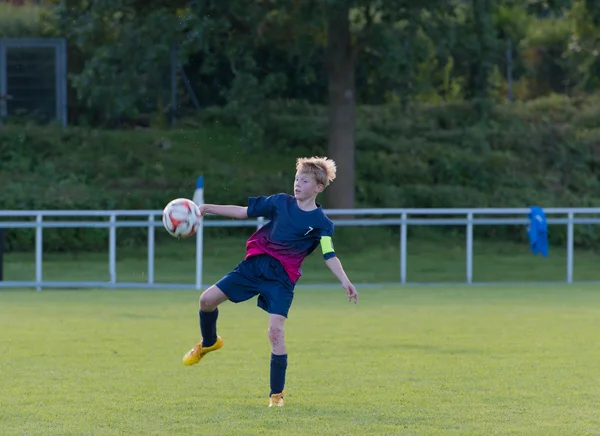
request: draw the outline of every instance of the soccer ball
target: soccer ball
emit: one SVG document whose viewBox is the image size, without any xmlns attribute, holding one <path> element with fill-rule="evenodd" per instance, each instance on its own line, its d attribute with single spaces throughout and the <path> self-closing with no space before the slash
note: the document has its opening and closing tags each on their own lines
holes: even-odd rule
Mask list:
<svg viewBox="0 0 600 436">
<path fill-rule="evenodd" d="M 193 236 L 196 232 L 200 224 L 201 215 L 198 206 L 191 200 L 184 198 L 180 198 L 170 201 L 163 211 L 162 221 L 165 228 L 170 235 L 179 238 L 187 238 Z"/>
</svg>

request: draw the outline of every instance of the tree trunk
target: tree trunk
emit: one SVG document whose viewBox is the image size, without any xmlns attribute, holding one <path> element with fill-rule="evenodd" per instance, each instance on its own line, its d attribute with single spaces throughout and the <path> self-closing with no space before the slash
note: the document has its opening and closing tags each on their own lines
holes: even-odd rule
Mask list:
<svg viewBox="0 0 600 436">
<path fill-rule="evenodd" d="M 349 15 L 349 8 L 345 6 L 337 6 L 330 8 L 328 17 L 327 61 L 329 102 L 329 130 L 328 157 L 336 161 L 338 170 L 336 179 L 328 189 L 328 209 L 355 208 L 355 138 L 356 116 L 355 79 L 355 54 L 351 41 Z"/>
</svg>

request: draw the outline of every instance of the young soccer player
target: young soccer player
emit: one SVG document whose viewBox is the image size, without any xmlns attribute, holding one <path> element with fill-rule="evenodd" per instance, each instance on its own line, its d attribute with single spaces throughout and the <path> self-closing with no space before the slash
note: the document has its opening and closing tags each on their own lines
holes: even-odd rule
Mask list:
<svg viewBox="0 0 600 436">
<path fill-rule="evenodd" d="M 201 294 L 199 315 L 202 340 L 182 358 L 185 365 L 197 364 L 207 353 L 220 349 L 223 345 L 223 340 L 217 333 L 218 306 L 226 300 L 239 303 L 258 295 L 257 305 L 270 314 L 268 333 L 272 348 L 270 367 L 270 406 L 284 406 L 284 387 L 288 358 L 284 338 L 284 324 L 294 296 L 294 287 L 301 275 L 301 267 L 304 259 L 320 245 L 326 264 L 341 283 L 350 301 L 357 302 L 358 296 L 357 291 L 348 278 L 333 248 L 332 239 L 334 226 L 316 201 L 317 196 L 336 178 L 336 166 L 333 160 L 325 158 L 313 157 L 297 159 L 293 196 L 283 193 L 270 196 L 250 197 L 248 207 L 205 204 L 199 206 L 202 215 L 209 213 L 232 218 L 263 217 L 271 220 L 251 236 L 246 245 L 246 257 L 235 269 Z"/>
</svg>

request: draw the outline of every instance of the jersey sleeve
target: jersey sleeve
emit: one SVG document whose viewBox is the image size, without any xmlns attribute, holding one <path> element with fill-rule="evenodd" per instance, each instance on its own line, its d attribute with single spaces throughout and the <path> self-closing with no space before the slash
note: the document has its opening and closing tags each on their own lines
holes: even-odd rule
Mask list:
<svg viewBox="0 0 600 436">
<path fill-rule="evenodd" d="M 320 244 L 323 256 L 325 260 L 332 259 L 330 258 L 336 257 L 336 255 L 332 240 L 334 228 L 332 223 L 330 227 L 322 233 L 320 240 Z"/>
<path fill-rule="evenodd" d="M 273 218 L 273 213 L 275 209 L 276 203 L 279 197 L 278 195 L 273 195 L 269 196 L 250 197 L 248 203 L 247 215 L 251 218 L 254 217 L 264 217 L 270 220 L 274 219 Z"/>
</svg>

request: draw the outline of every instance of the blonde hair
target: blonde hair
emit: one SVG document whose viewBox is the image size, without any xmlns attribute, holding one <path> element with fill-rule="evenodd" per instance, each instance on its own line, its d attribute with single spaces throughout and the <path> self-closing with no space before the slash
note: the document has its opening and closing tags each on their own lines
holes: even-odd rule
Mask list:
<svg viewBox="0 0 600 436">
<path fill-rule="evenodd" d="M 313 175 L 318 183 L 326 187 L 336 178 L 336 173 L 337 169 L 336 164 L 333 160 L 326 157 L 318 157 L 305 158 L 298 158 L 296 164 L 296 169 L 298 173 L 310 174 Z"/>
</svg>

